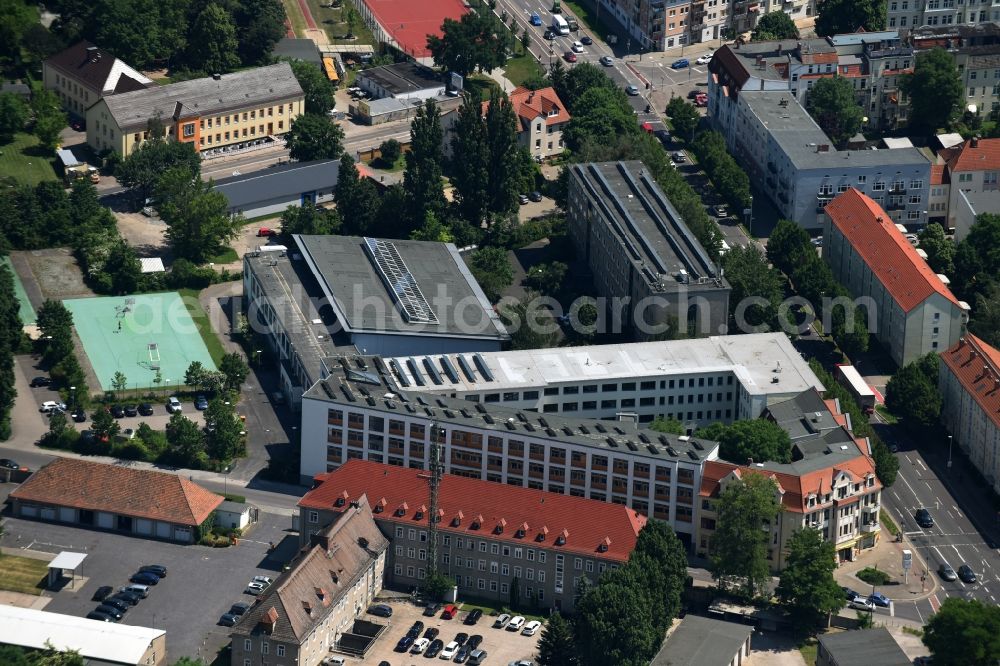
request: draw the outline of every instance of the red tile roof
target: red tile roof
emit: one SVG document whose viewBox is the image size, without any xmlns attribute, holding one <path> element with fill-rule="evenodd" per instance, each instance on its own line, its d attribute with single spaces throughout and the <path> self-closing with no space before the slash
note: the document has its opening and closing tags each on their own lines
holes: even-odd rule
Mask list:
<svg viewBox="0 0 1000 666">
<path fill-rule="evenodd" d="M 509 94 L 509 98 L 516 114 L 523 122 L 529 124 L 540 116 L 545 116 L 547 125 L 568 122 L 571 118 L 565 107 L 552 87 L 545 88 L 534 91 L 523 87 L 519 87 Z"/>
<path fill-rule="evenodd" d="M 446 532 L 487 537 L 527 546 L 543 547 L 624 562 L 634 548 L 638 533 L 647 521 L 645 516 L 625 506 L 487 481 L 445 474 L 439 489 L 440 529 Z M 399 467 L 354 459 L 332 472 L 315 476 L 318 484 L 299 501 L 299 508 L 341 512 L 350 507 L 350 501 L 365 495 L 378 520 L 401 524 L 426 526 L 428 522 L 429 489 L 426 471 Z M 598 549 L 606 539 L 611 540 L 604 553 Z M 561 534 L 566 543 L 556 544 Z M 517 536 L 519 530 L 524 530 L 524 536 Z"/>
<path fill-rule="evenodd" d="M 958 306 L 957 299 L 896 227 L 889 215 L 873 200 L 856 189 L 852 188 L 834 198 L 824 210 L 837 228 L 905 312 L 909 312 L 936 292 Z"/>
<path fill-rule="evenodd" d="M 11 497 L 23 501 L 113 513 L 191 526 L 201 525 L 224 500 L 222 496 L 213 493 L 178 475 L 68 458 L 58 458 L 36 472 L 18 488 L 11 493 Z"/>
<path fill-rule="evenodd" d="M 974 147 L 972 139 L 968 140 L 960 147 L 952 149 L 947 157 L 949 172 L 961 172 L 991 170 L 1000 170 L 1000 138 L 994 139 L 977 139 L 978 145 Z"/>
<path fill-rule="evenodd" d="M 930 185 L 932 186 L 945 184 L 945 165 L 931 165 Z"/>
<path fill-rule="evenodd" d="M 992 347 L 973 335 L 968 334 L 941 355 L 942 360 L 955 376 L 969 395 L 973 397 L 996 427 L 1000 427 L 1000 351 Z"/>
<path fill-rule="evenodd" d="M 446 17 L 458 21 L 468 10 L 462 0 L 362 0 L 380 25 L 392 36 L 406 54 L 416 58 L 424 58 L 431 57 L 426 45 L 428 35 L 442 36 L 441 27 Z"/>
</svg>

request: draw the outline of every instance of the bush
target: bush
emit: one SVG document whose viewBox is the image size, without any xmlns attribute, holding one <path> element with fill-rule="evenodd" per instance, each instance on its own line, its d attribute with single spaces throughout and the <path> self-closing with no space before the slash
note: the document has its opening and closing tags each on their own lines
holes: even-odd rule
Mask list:
<svg viewBox="0 0 1000 666">
<path fill-rule="evenodd" d="M 874 585 L 886 585 L 891 581 L 891 577 L 886 572 L 870 567 L 866 567 L 857 573 L 857 577 L 864 582 Z"/>
<path fill-rule="evenodd" d="M 127 460 L 150 461 L 152 457 L 142 441 L 136 439 L 132 439 L 117 444 L 112 447 L 112 455 L 118 458 Z"/>
<path fill-rule="evenodd" d="M 207 533 L 199 541 L 200 545 L 216 548 L 220 548 L 229 547 L 231 544 L 229 537 L 217 535 L 212 533 Z"/>
</svg>

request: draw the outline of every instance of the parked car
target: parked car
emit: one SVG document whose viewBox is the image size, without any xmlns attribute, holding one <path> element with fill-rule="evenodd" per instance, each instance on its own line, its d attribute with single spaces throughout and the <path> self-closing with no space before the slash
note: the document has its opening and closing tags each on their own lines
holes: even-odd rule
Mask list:
<svg viewBox="0 0 1000 666">
<path fill-rule="evenodd" d="M 671 63 L 670 67 L 675 70 L 683 69 L 689 67 L 689 60 L 684 58 L 675 60 L 673 63 Z"/>
<path fill-rule="evenodd" d="M 922 528 L 931 528 L 935 525 L 932 516 L 926 508 L 919 508 L 915 514 L 915 519 L 918 525 Z"/>
<path fill-rule="evenodd" d="M 262 583 L 256 582 L 250 582 L 244 590 L 244 594 L 250 594 L 248 595 L 258 596 L 266 590 L 268 586 Z"/>
<path fill-rule="evenodd" d="M 104 613 L 95 610 L 89 613 L 85 616 L 87 620 L 88 619 L 99 621 L 108 622 L 115 622 L 116 620 L 112 617 Z"/>
<path fill-rule="evenodd" d="M 458 651 L 461 646 L 457 642 L 454 641 L 450 642 L 442 648 L 440 653 L 439 658 L 445 660 L 451 660 L 455 655 Z"/>
<path fill-rule="evenodd" d="M 32 379 L 30 383 L 30 387 L 35 388 L 51 386 L 52 381 L 50 377 L 39 376 Z"/>
<path fill-rule="evenodd" d="M 583 45 L 588 45 L 588 46 L 593 44 L 593 41 L 591 37 L 586 35 L 582 35 L 584 36 L 581 36 L 580 41 Z"/>
<path fill-rule="evenodd" d="M 435 639 L 428 645 L 424 653 L 425 658 L 432 658 L 436 657 L 440 653 L 444 646 L 444 642 L 440 639 Z"/>
<path fill-rule="evenodd" d="M 696 96 L 694 102 L 696 107 L 704 108 L 708 106 L 708 97 L 706 93 L 701 93 Z"/>
<path fill-rule="evenodd" d="M 124 408 L 120 405 L 112 405 L 108 410 L 115 419 L 120 419 L 125 417 L 125 412 Z"/>
<path fill-rule="evenodd" d="M 977 577 L 975 573 L 969 565 L 964 564 L 959 567 L 957 574 L 960 580 L 968 584 L 972 584 L 977 582 Z"/>
<path fill-rule="evenodd" d="M 816 247 L 822 247 L 823 243 L 823 236 L 819 236 L 810 240 L 811 244 Z"/>
<path fill-rule="evenodd" d="M 147 585 L 135 584 L 131 584 L 119 588 L 119 592 L 129 592 L 137 595 L 142 598 L 147 598 L 149 589 Z"/>
<path fill-rule="evenodd" d="M 219 625 L 230 627 L 234 626 L 239 620 L 239 616 L 231 613 L 224 613 L 220 618 L 218 622 Z"/>
<path fill-rule="evenodd" d="M 687 158 L 686 154 L 682 151 L 675 151 L 671 157 L 673 161 L 679 164 L 687 162 Z"/>
<path fill-rule="evenodd" d="M 554 40 L 556 36 L 554 32 L 550 29 L 546 29 L 543 35 L 543 38 L 547 40 Z"/>
<path fill-rule="evenodd" d="M 427 604 L 422 614 L 427 617 L 434 617 L 441 607 L 441 604 L 436 602 Z"/>
<path fill-rule="evenodd" d="M 434 627 L 428 627 L 424 633 L 423 637 L 429 639 L 427 640 L 432 640 L 438 636 L 440 632 L 438 628 Z"/>
<path fill-rule="evenodd" d="M 322 660 L 321 665 L 324 666 L 345 666 L 346 662 L 345 658 L 337 656 L 328 656 Z"/>
<path fill-rule="evenodd" d="M 508 666 L 534 666 L 533 662 L 529 660 L 517 660 L 509 662 Z"/>
<path fill-rule="evenodd" d="M 873 602 L 876 606 L 888 608 L 891 602 L 885 595 L 879 592 L 873 592 L 868 598 L 869 601 Z"/>
<path fill-rule="evenodd" d="M 241 616 L 246 613 L 249 609 L 251 605 L 245 602 L 237 602 L 232 605 L 229 611 L 232 614 Z"/>
<path fill-rule="evenodd" d="M 600 64 L 606 67 L 610 67 L 614 65 L 613 57 L 604 55 L 600 59 Z"/>
<path fill-rule="evenodd" d="M 454 618 L 458 611 L 457 607 L 452 604 L 448 604 L 444 609 L 441 616 L 441 619 L 446 620 L 450 620 Z"/>
<path fill-rule="evenodd" d="M 411 654 L 420 654 L 424 652 L 424 651 L 430 643 L 432 639 L 426 638 L 419 638 L 413 642 L 412 648 L 410 650 Z"/>
<path fill-rule="evenodd" d="M 394 651 L 403 653 L 410 649 L 414 644 L 415 638 L 408 635 L 401 637 L 394 648 Z"/>
<path fill-rule="evenodd" d="M 87 418 L 86 411 L 81 407 L 77 407 L 71 414 L 72 421 L 79 423 L 86 422 Z"/>
<path fill-rule="evenodd" d="M 140 602 L 142 597 L 134 592 L 126 591 L 120 591 L 109 599 L 119 599 L 130 606 L 136 606 Z M 105 603 L 107 603 L 106 599 Z"/>
<path fill-rule="evenodd" d="M 116 622 L 122 620 L 124 613 L 112 605 L 102 604 L 95 609 L 95 612 L 104 614 L 113 618 Z"/>
<path fill-rule="evenodd" d="M 493 624 L 493 628 L 504 628 L 511 619 L 511 615 L 504 613 L 497 617 Z"/>
<path fill-rule="evenodd" d="M 637 86 L 630 84 L 625 86 L 625 91 L 627 95 L 632 96 L 639 96 L 639 90 Z"/>
<path fill-rule="evenodd" d="M 514 616 L 506 627 L 507 631 L 515 632 L 520 631 L 525 623 L 525 618 L 522 616 Z"/>
<path fill-rule="evenodd" d="M 846 600 L 850 601 L 859 596 L 861 596 L 859 593 L 845 586 L 842 586 L 842 590 L 844 591 Z"/>
<path fill-rule="evenodd" d="M 720 218 L 724 218 L 728 216 L 728 208 L 724 205 L 716 205 L 712 207 L 712 212 L 716 217 Z"/>
<path fill-rule="evenodd" d="M 871 612 L 875 610 L 875 604 L 869 599 L 860 596 L 848 603 L 849 608 Z"/>
<path fill-rule="evenodd" d="M 482 616 L 482 610 L 477 608 L 468 613 L 465 618 L 464 624 L 469 625 L 475 625 Z"/>
<path fill-rule="evenodd" d="M 182 406 L 180 400 L 174 396 L 171 396 L 168 400 L 167 404 L 167 408 L 168 412 L 173 413 L 178 413 L 182 411 Z"/>
<path fill-rule="evenodd" d="M 424 628 L 424 623 L 421 621 L 415 621 L 408 631 L 407 635 L 415 639 L 419 637 Z"/>
<path fill-rule="evenodd" d="M 144 416 L 149 416 L 153 415 L 154 411 L 152 404 L 146 402 L 138 404 L 138 411 L 139 415 Z"/>
<path fill-rule="evenodd" d="M 696 64 L 708 64 L 711 60 L 715 52 L 710 52 L 703 55 L 696 60 Z"/>
<path fill-rule="evenodd" d="M 692 101 L 699 95 L 704 93 L 704 91 L 697 89 L 692 89 L 687 95 L 687 99 Z"/>
<path fill-rule="evenodd" d="M 43 413 L 50 414 L 56 411 L 65 411 L 66 407 L 65 403 L 58 402 L 52 401 L 44 401 L 39 409 L 39 411 Z"/>
<path fill-rule="evenodd" d="M 538 191 L 532 191 L 528 196 L 531 201 L 536 202 L 541 202 L 543 198 L 542 194 Z"/>
<path fill-rule="evenodd" d="M 541 622 L 536 620 L 532 620 L 526 624 L 521 632 L 522 635 L 529 636 L 533 636 L 537 633 L 541 626 Z"/>
<path fill-rule="evenodd" d="M 476 634 L 471 636 L 468 640 L 465 645 L 470 647 L 474 649 L 479 647 L 483 640 L 483 635 Z"/>
<path fill-rule="evenodd" d="M 20 465 L 15 461 L 11 459 L 2 458 L 0 461 L 0 468 L 4 468 L 9 469 L 16 470 L 20 469 Z"/>
<path fill-rule="evenodd" d="M 488 655 L 487 651 L 483 650 L 474 650 L 470 655 L 467 663 L 471 666 L 478 666 L 484 663 Z"/>
<path fill-rule="evenodd" d="M 570 63 L 577 63 L 577 55 L 572 51 L 566 51 L 563 56 L 566 61 Z"/>
<path fill-rule="evenodd" d="M 460 647 L 453 660 L 455 664 L 456 663 L 465 663 L 467 660 L 469 655 L 472 651 L 472 647 L 465 645 Z"/>
<path fill-rule="evenodd" d="M 378 604 L 370 606 L 367 610 L 368 613 L 374 615 L 387 618 L 391 617 L 393 613 L 393 609 L 389 606 L 385 604 Z M 258 582 L 263 582 L 261 581 L 255 581 Z"/>
<path fill-rule="evenodd" d="M 195 399 L 194 404 L 195 408 L 200 411 L 206 410 L 208 406 L 208 402 L 207 398 L 203 395 L 198 395 Z"/>
<path fill-rule="evenodd" d="M 126 613 L 131 606 L 127 602 L 115 596 L 113 596 L 104 600 L 102 603 L 107 606 L 118 609 L 122 613 Z"/>
<path fill-rule="evenodd" d="M 257 237 L 264 237 L 269 238 L 277 235 L 277 231 L 268 227 L 259 227 L 256 234 Z"/>
<path fill-rule="evenodd" d="M 456 636 L 454 640 L 460 646 L 464 645 L 468 641 L 469 635 L 463 632 L 459 632 Z"/>
<path fill-rule="evenodd" d="M 529 200 L 528 196 L 524 194 L 520 194 L 518 197 L 519 203 L 520 205 L 524 205 L 528 203 L 530 201 Z"/>
<path fill-rule="evenodd" d="M 131 582 L 149 586 L 153 586 L 157 585 L 160 579 L 157 575 L 146 572 L 138 572 L 129 579 Z"/>
<path fill-rule="evenodd" d="M 124 413 L 126 417 L 134 417 L 138 415 L 138 410 L 136 404 L 128 404 L 123 406 Z"/>
<path fill-rule="evenodd" d="M 139 568 L 139 572 L 146 573 L 152 573 L 160 578 L 167 577 L 167 568 L 162 565 L 145 565 Z"/>
<path fill-rule="evenodd" d="M 102 602 L 113 593 L 113 586 L 100 586 L 95 592 L 91 600 L 98 602 Z"/>
</svg>

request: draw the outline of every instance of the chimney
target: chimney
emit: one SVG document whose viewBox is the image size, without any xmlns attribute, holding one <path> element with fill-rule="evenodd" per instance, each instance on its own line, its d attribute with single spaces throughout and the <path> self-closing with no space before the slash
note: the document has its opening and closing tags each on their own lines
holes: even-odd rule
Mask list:
<svg viewBox="0 0 1000 666">
<path fill-rule="evenodd" d="M 974 136 L 973 136 L 971 140 L 971 144 L 970 144 L 972 148 L 978 148 L 979 146 L 979 136 L 978 135 Z"/>
</svg>

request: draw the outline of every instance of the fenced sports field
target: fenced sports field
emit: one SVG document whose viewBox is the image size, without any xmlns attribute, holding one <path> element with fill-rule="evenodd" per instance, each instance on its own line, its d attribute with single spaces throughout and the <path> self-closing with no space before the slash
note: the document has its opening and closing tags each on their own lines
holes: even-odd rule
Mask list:
<svg viewBox="0 0 1000 666">
<path fill-rule="evenodd" d="M 215 370 L 215 365 L 180 295 L 174 292 L 131 296 L 75 299 L 62 301 L 73 315 L 74 325 L 103 391 L 110 391 L 115 373 L 120 372 L 127 378 L 127 390 L 154 389 L 183 384 L 186 370 L 193 361 L 199 361 L 206 369 Z"/>
</svg>

